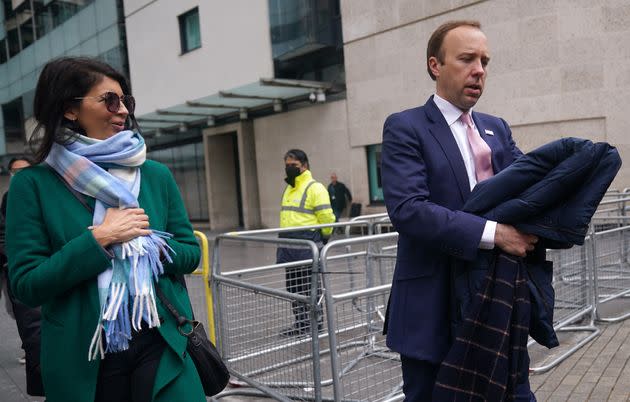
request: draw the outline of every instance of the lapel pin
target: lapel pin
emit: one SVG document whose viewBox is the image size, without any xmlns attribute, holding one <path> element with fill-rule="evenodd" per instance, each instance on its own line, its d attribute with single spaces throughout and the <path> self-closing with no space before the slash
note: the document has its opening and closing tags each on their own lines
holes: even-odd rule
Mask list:
<svg viewBox="0 0 630 402">
<path fill-rule="evenodd" d="M 491 130 L 486 129 L 484 130 L 487 135 L 494 135 L 494 132 Z"/>
</svg>

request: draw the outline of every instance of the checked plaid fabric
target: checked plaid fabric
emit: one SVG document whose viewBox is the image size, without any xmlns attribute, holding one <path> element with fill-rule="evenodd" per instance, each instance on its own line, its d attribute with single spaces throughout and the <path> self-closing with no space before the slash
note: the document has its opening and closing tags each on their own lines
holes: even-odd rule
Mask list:
<svg viewBox="0 0 630 402">
<path fill-rule="evenodd" d="M 527 353 L 527 345 L 530 317 L 530 300 L 526 276 L 526 268 L 522 259 L 502 253 L 497 253 L 480 290 L 474 297 L 472 306 L 458 331 L 453 344 L 438 373 L 433 395 L 433 401 L 500 401 L 529 400 L 529 394 L 517 395 L 517 385 L 527 381 L 529 360 Z"/>
</svg>

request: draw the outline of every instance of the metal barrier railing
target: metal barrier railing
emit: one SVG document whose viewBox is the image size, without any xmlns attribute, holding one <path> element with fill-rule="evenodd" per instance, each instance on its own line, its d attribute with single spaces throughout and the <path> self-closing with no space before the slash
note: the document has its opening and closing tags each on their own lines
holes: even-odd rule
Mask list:
<svg viewBox="0 0 630 402">
<path fill-rule="evenodd" d="M 554 329 L 558 332 L 577 332 L 585 331 L 589 334 L 572 345 L 562 344 L 566 349 L 550 361 L 538 366 L 530 366 L 530 373 L 543 373 L 558 365 L 583 346 L 599 335 L 600 329 L 594 325 L 595 313 L 593 282 L 593 234 L 586 237 L 584 246 L 576 246 L 570 249 L 560 250 L 547 250 L 547 259 L 552 261 L 554 266 L 553 285 L 555 292 L 554 321 Z M 587 320 L 586 325 L 574 325 L 581 320 Z M 534 345 L 534 341 L 530 339 L 527 346 Z"/>
<path fill-rule="evenodd" d="M 395 265 L 397 233 L 390 233 L 343 240 L 328 244 L 321 252 L 321 266 L 326 302 L 325 307 L 328 324 L 334 400 L 381 401 L 390 400 L 402 394 L 402 376 L 399 356 L 388 349 L 385 344 L 385 337 L 382 333 L 386 306 Z M 349 246 L 355 251 L 357 247 L 362 251 L 360 257 L 353 255 L 343 255 Z M 360 286 L 356 286 L 356 281 L 351 278 L 360 273 L 362 282 Z"/>
<path fill-rule="evenodd" d="M 213 306 L 213 299 L 209 279 L 210 278 L 209 247 L 208 240 L 205 234 L 199 231 L 195 231 L 194 234 L 200 246 L 201 252 L 201 257 L 199 267 L 190 274 L 185 275 L 186 284 L 189 296 L 195 317 L 199 321 L 203 323 L 208 333 L 209 339 L 216 345 L 216 336 Z"/>
<path fill-rule="evenodd" d="M 395 263 L 397 233 L 379 234 L 393 229 L 386 214 L 374 214 L 351 221 L 327 225 L 318 225 L 310 228 L 338 227 L 347 235 L 355 226 L 360 232 L 378 234 L 350 238 L 343 236 L 331 241 L 321 251 L 309 240 L 276 239 L 276 235 L 296 228 L 270 229 L 231 233 L 217 237 L 214 247 L 212 277 L 218 345 L 233 375 L 256 389 L 227 391 L 219 395 L 265 395 L 281 400 L 369 400 L 390 401 L 401 400 L 399 357 L 386 349 L 381 333 L 383 316 Z M 603 314 L 602 309 L 630 296 L 630 262 L 627 250 L 630 242 L 630 216 L 595 215 L 592 228 L 602 228 L 613 224 L 611 229 L 590 232 L 583 245 L 564 250 L 549 250 L 548 257 L 554 264 L 553 284 L 556 294 L 554 328 L 559 332 L 586 332 L 587 336 L 562 340 L 561 350 L 546 357 L 554 359 L 530 368 L 533 373 L 542 373 L 556 366 L 601 333 L 595 321 L 616 321 L 630 317 L 628 310 L 616 315 Z M 286 270 L 308 267 L 310 293 L 300 294 L 287 291 Z M 309 332 L 300 336 L 281 336 L 282 329 L 292 325 L 297 305 L 311 312 Z M 279 246 L 311 250 L 310 258 L 283 264 L 276 263 L 276 250 Z"/>
<path fill-rule="evenodd" d="M 630 199 L 630 194 L 626 188 L 622 193 L 615 194 L 615 193 L 610 194 L 601 201 L 595 213 L 594 217 L 611 216 L 625 216 L 629 207 Z"/>
<path fill-rule="evenodd" d="M 334 252 L 328 252 L 325 263 L 319 263 L 319 251 L 313 242 L 305 240 L 275 238 L 266 235 L 279 230 L 264 230 L 244 235 L 240 232 L 218 236 L 214 243 L 212 285 L 214 294 L 219 348 L 233 376 L 255 388 L 260 395 L 270 396 L 279 400 L 332 400 L 336 385 L 330 372 L 331 347 L 326 347 L 332 334 L 349 334 L 357 330 L 350 316 L 332 326 L 328 318 L 327 295 L 366 291 L 376 285 L 389 284 L 392 278 L 396 253 L 395 243 L 358 247 L 367 237 L 331 241 L 326 248 L 334 247 Z M 310 275 L 310 291 L 303 294 L 287 291 L 289 271 L 303 269 L 305 275 Z M 285 263 L 276 263 L 276 251 L 279 247 L 309 250 L 309 258 Z M 291 329 L 296 322 L 296 311 L 308 312 L 310 324 L 304 333 L 287 335 L 284 329 Z M 355 300 L 348 301 L 358 316 L 364 317 L 367 312 Z M 336 226 L 365 227 L 365 222 L 356 221 L 337 224 Z M 381 295 L 378 305 L 382 317 L 387 295 Z M 228 390 L 217 397 L 241 394 L 240 390 Z M 380 325 L 372 325 L 372 331 L 382 331 L 382 319 Z M 396 233 L 385 236 L 391 240 L 397 237 Z M 323 273 L 324 264 L 333 268 Z M 369 300 L 375 301 L 375 295 L 370 295 Z M 360 342 L 355 342 L 352 347 L 359 347 Z"/>
<path fill-rule="evenodd" d="M 218 336 L 218 347 L 232 375 L 266 395 L 282 401 L 299 400 L 321 400 L 320 356 L 316 315 L 311 315 L 315 321 L 310 323 L 310 337 L 282 336 L 283 329 L 293 327 L 293 310 L 315 311 L 318 305 L 317 292 L 310 295 L 289 292 L 286 288 L 286 269 L 303 269 L 305 275 L 310 274 L 310 285 L 317 289 L 319 285 L 318 265 L 319 251 L 313 241 L 293 239 L 281 239 L 261 236 L 228 234 L 219 236 L 215 240 L 212 271 L 212 286 L 214 294 Z M 280 264 L 275 264 L 275 255 L 277 247 L 284 247 L 308 252 L 310 259 Z M 218 396 L 239 394 L 238 389 Z M 232 264 L 226 263 L 226 255 L 231 257 Z M 260 260 L 270 263 L 263 265 L 255 263 Z"/>
<path fill-rule="evenodd" d="M 594 250 L 596 271 L 595 272 L 595 299 L 596 303 L 595 316 L 598 321 L 609 322 L 615 322 L 630 318 L 630 308 L 623 305 L 617 307 L 616 315 L 601 313 L 604 305 L 608 306 L 618 302 L 622 299 L 630 297 L 630 262 L 628 258 L 628 248 L 630 241 L 630 226 L 624 226 L 600 232 L 595 234 Z"/>
<path fill-rule="evenodd" d="M 386 212 L 384 213 L 379 213 L 364 215 L 357 216 L 350 219 L 350 222 L 361 221 L 366 222 L 369 224 L 367 232 L 363 233 L 365 235 L 370 235 L 376 233 L 374 225 L 378 222 L 384 222 L 389 221 L 389 216 Z M 346 233 L 349 233 L 348 229 Z M 345 236 L 348 237 L 350 236 Z"/>
</svg>

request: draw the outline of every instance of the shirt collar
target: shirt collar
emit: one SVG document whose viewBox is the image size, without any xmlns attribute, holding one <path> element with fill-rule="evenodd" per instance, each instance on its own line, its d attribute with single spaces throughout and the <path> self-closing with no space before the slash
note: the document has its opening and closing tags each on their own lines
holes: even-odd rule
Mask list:
<svg viewBox="0 0 630 402">
<path fill-rule="evenodd" d="M 440 111 L 444 117 L 449 127 L 455 122 L 457 121 L 462 114 L 464 112 L 446 100 L 442 98 L 438 95 L 434 94 L 433 100 Z M 472 108 L 468 111 L 472 114 Z"/>
</svg>

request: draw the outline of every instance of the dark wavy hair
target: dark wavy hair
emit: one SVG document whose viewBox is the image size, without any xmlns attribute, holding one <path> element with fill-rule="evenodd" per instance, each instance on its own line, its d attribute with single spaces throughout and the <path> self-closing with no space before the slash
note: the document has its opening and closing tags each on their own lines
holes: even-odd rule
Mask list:
<svg viewBox="0 0 630 402">
<path fill-rule="evenodd" d="M 64 113 L 73 106 L 77 105 L 82 101 L 75 98 L 85 96 L 93 86 L 98 84 L 104 77 L 108 77 L 118 82 L 124 94 L 130 94 L 130 88 L 125 77 L 108 64 L 95 59 L 84 57 L 63 57 L 52 60 L 45 65 L 39 77 L 35 92 L 34 103 L 34 116 L 38 123 L 30 142 L 34 155 L 36 164 L 42 162 L 47 156 L 54 142 L 65 143 L 72 140 L 75 135 L 68 135 L 62 127 L 68 127 L 78 132 L 82 132 L 82 130 L 64 117 Z M 138 129 L 137 123 L 133 115 L 129 114 L 126 124 L 126 129 Z"/>
<path fill-rule="evenodd" d="M 310 167 L 307 155 L 305 152 L 299 149 L 292 149 L 288 151 L 287 151 L 284 157 L 284 161 L 285 160 L 290 157 L 298 161 L 308 169 L 310 169 Z"/>
</svg>

